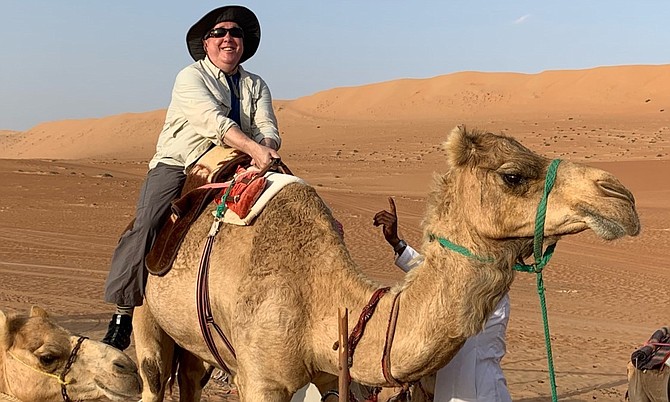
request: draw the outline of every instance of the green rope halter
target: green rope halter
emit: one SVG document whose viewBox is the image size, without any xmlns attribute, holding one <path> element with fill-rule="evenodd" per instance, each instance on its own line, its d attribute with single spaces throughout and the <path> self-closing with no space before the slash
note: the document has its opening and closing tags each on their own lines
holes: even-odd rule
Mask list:
<svg viewBox="0 0 670 402">
<path fill-rule="evenodd" d="M 437 240 L 442 247 L 452 250 L 469 258 L 474 259 L 480 262 L 490 262 L 488 263 L 495 261 L 491 258 L 486 258 L 475 255 L 470 250 L 465 247 L 456 244 L 446 239 L 441 237 L 437 237 L 432 234 L 429 236 L 430 240 Z"/>
<path fill-rule="evenodd" d="M 530 265 L 520 263 L 514 264 L 514 269 L 518 271 L 537 274 L 537 289 L 539 297 L 543 320 L 545 343 L 547 354 L 548 366 L 552 396 L 552 402 L 558 402 L 549 329 L 545 295 L 545 290 L 543 282 L 542 271 L 553 255 L 556 243 L 549 245 L 543 253 L 544 227 L 548 196 L 553 187 L 556 178 L 557 168 L 561 161 L 560 159 L 555 159 L 550 163 L 545 180 L 545 185 L 543 195 L 537 208 L 535 224 L 534 241 L 534 256 L 535 262 Z M 482 262 L 493 262 L 493 258 L 485 258 L 475 255 L 465 247 L 455 244 L 448 240 L 431 234 L 428 238 L 438 241 L 442 247 L 449 249 L 467 257 Z"/>
</svg>

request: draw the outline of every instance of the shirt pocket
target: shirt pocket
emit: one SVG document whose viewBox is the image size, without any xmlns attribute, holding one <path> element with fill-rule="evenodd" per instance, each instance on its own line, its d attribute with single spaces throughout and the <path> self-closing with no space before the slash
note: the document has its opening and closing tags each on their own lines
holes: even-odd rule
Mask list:
<svg viewBox="0 0 670 402">
<path fill-rule="evenodd" d="M 255 116 L 258 108 L 257 105 L 261 95 L 258 85 L 250 84 L 252 85 L 245 85 L 248 92 L 248 113 L 250 120 L 251 127 L 255 126 Z"/>
<path fill-rule="evenodd" d="M 231 110 L 230 101 L 230 96 L 227 88 L 221 87 L 215 92 L 213 94 L 217 109 L 224 115 L 228 117 Z"/>
</svg>

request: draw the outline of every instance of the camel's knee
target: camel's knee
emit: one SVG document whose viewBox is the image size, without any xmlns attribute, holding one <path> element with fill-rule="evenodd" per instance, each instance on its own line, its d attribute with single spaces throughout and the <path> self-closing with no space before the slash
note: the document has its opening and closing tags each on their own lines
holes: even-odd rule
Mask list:
<svg viewBox="0 0 670 402">
<path fill-rule="evenodd" d="M 135 309 L 133 324 L 137 359 L 144 385 L 143 401 L 161 401 L 164 394 L 167 382 L 171 374 L 172 366 L 172 361 L 174 354 L 174 342 L 160 327 L 156 322 L 149 309 L 145 305 Z"/>
<path fill-rule="evenodd" d="M 145 386 L 149 386 L 149 391 L 153 394 L 157 394 L 161 393 L 163 384 L 161 371 L 161 367 L 155 359 L 147 358 L 143 358 L 140 364 L 140 368 L 141 374 L 145 381 Z"/>
</svg>

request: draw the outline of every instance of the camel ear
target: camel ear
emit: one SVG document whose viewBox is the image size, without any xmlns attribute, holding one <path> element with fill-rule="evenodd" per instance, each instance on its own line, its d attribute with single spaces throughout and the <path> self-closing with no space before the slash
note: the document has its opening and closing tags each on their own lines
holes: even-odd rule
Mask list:
<svg viewBox="0 0 670 402">
<path fill-rule="evenodd" d="M 468 133 L 465 125 L 457 125 L 449 134 L 446 141 L 442 144 L 442 148 L 447 154 L 447 158 L 449 166 L 460 166 L 466 164 L 470 159 L 474 151 L 473 142 Z"/>
<path fill-rule="evenodd" d="M 46 311 L 40 307 L 38 306 L 32 306 L 31 309 L 30 313 L 30 317 L 37 317 L 48 318 L 48 315 Z"/>
</svg>

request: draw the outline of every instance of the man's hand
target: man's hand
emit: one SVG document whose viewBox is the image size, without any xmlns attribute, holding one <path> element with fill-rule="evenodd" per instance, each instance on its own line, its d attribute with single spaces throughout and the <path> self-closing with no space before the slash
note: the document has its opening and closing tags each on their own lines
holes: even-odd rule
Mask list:
<svg viewBox="0 0 670 402">
<path fill-rule="evenodd" d="M 271 146 L 277 146 L 276 142 L 272 139 L 266 138 L 261 143 L 257 143 L 245 135 L 238 126 L 231 126 L 226 132 L 223 138 L 224 143 L 248 155 L 252 158 L 252 164 L 261 170 L 270 163 L 274 159 L 281 159 L 279 153 Z M 268 142 L 270 146 L 263 145 Z"/>
<path fill-rule="evenodd" d="M 396 207 L 393 198 L 389 197 L 390 212 L 385 210 L 380 211 L 375 214 L 373 221 L 374 226 L 382 226 L 383 233 L 386 240 L 394 249 L 399 244 L 400 240 L 398 236 L 397 219 Z"/>
<path fill-rule="evenodd" d="M 272 162 L 273 159 L 281 159 L 279 153 L 275 150 L 269 147 L 259 144 L 255 144 L 257 145 L 249 154 L 252 158 L 252 164 L 260 169 L 262 169 Z"/>
</svg>

